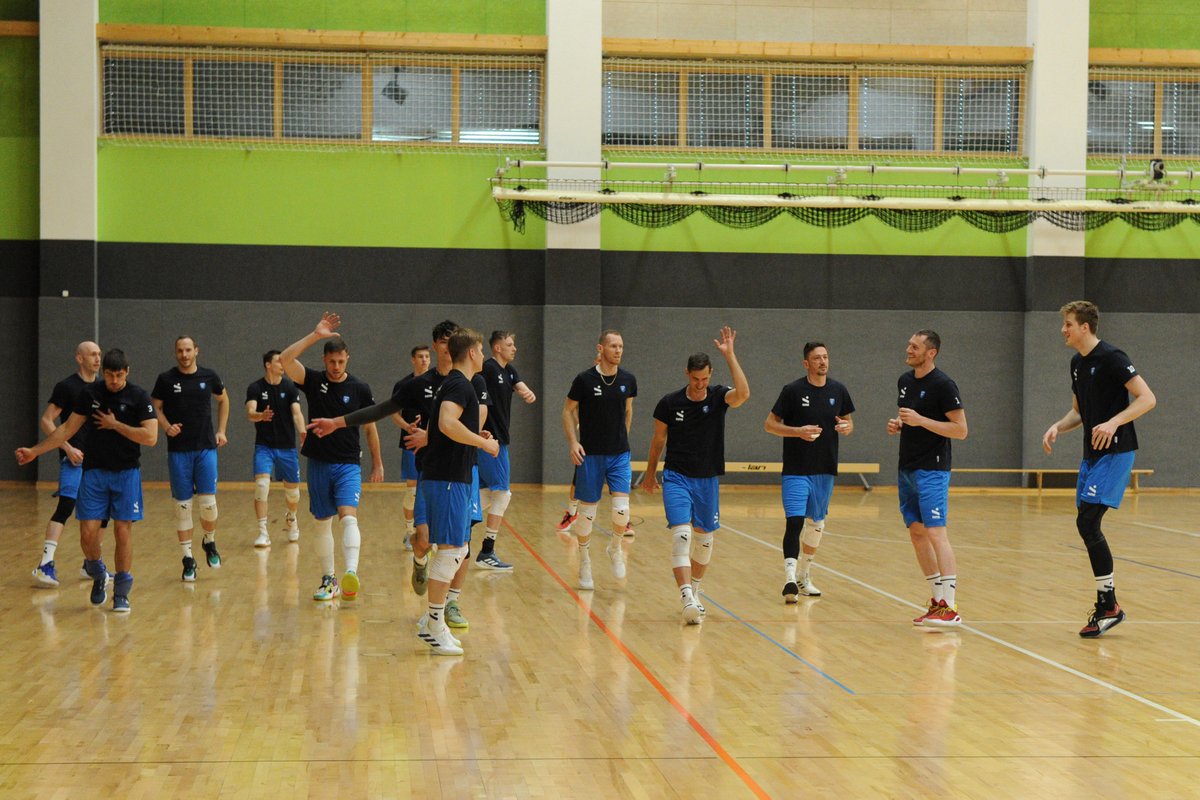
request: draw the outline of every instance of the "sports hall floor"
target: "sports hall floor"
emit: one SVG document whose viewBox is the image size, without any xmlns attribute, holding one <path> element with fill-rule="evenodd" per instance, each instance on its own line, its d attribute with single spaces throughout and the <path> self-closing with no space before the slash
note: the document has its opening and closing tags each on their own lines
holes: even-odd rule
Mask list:
<svg viewBox="0 0 1200 800">
<path fill-rule="evenodd" d="M 410 561 L 401 548 L 399 491 L 367 491 L 362 504 L 362 596 L 356 603 L 315 604 L 310 598 L 319 580 L 306 519 L 298 545 L 283 542 L 280 492 L 272 492 L 272 549 L 255 552 L 250 488 L 222 488 L 219 541 L 225 565 L 183 585 L 167 489 L 146 490 L 147 519 L 136 526 L 133 612 L 122 616 L 89 607 L 73 521 L 59 549 L 60 589 L 33 589 L 30 574 L 52 504 L 48 489 L 1 487 L 5 666 L 0 672 L 0 798 L 146 797 L 487 798 L 1195 798 L 1200 747 L 1200 494 L 1142 491 L 1106 520 L 1126 622 L 1097 641 L 1077 637 L 1094 596 L 1086 557 L 1074 530 L 1072 499 L 1063 493 L 955 492 L 949 526 L 959 561 L 959 603 L 966 625 L 957 633 L 931 632 L 909 624 L 926 597 L 892 488 L 837 490 L 813 577 L 825 595 L 789 607 L 780 600 L 782 512 L 771 487 L 726 487 L 723 524 L 705 587 L 706 622 L 682 625 L 658 498 L 634 497 L 638 536 L 629 542 L 629 578 L 618 586 L 595 539 L 595 592 L 576 592 L 574 549 L 555 532 L 565 495 L 559 488 L 518 487 L 497 550 L 517 567 L 512 574 L 474 572 L 463 595 L 465 657 L 435 657 L 414 636 L 423 603 L 409 590 Z"/>
</svg>

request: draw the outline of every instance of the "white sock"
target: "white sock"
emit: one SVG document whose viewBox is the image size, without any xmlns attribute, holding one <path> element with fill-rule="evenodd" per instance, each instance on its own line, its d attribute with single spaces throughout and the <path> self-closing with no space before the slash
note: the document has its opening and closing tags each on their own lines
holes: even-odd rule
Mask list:
<svg viewBox="0 0 1200 800">
<path fill-rule="evenodd" d="M 335 566 L 334 555 L 334 543 L 332 529 L 333 517 L 316 521 L 316 531 L 314 549 L 323 575 L 333 575 Z"/>
<path fill-rule="evenodd" d="M 348 515 L 341 519 L 342 533 L 342 545 L 343 555 L 347 571 L 357 572 L 361 542 L 361 536 L 356 517 Z"/>
<path fill-rule="evenodd" d="M 690 585 L 694 598 L 698 603 L 701 592 L 700 587 L 702 578 L 691 577 Z"/>
<path fill-rule="evenodd" d="M 1114 591 L 1114 573 L 1103 576 L 1097 576 L 1094 578 L 1096 586 L 1096 590 L 1099 592 L 1110 592 Z"/>
<path fill-rule="evenodd" d="M 52 541 L 48 539 L 44 541 L 43 553 L 39 566 L 44 565 L 53 561 L 55 557 L 55 553 L 57 546 L 57 541 Z"/>
<path fill-rule="evenodd" d="M 447 600 L 447 604 L 451 602 L 457 602 L 459 598 L 461 593 L 461 589 L 450 588 L 448 591 Z"/>
<path fill-rule="evenodd" d="M 935 574 L 924 576 L 930 587 L 931 597 L 936 602 L 944 598 L 943 589 L 940 582 L 941 578 L 940 572 Z"/>
<path fill-rule="evenodd" d="M 579 542 L 577 541 L 581 563 L 585 563 L 590 562 L 590 542 Z"/>
<path fill-rule="evenodd" d="M 215 532 L 211 532 L 205 531 L 202 538 L 202 541 L 207 544 L 215 541 Z"/>
<path fill-rule="evenodd" d="M 811 566 L 815 557 L 815 554 L 802 554 L 800 566 L 800 574 L 806 579 L 809 575 Z"/>
<path fill-rule="evenodd" d="M 192 542 L 193 541 L 189 540 L 185 542 L 180 542 L 180 545 L 183 551 L 183 556 L 187 558 L 194 558 L 192 550 Z"/>
<path fill-rule="evenodd" d="M 265 518 L 259 518 L 257 521 L 260 534 L 267 534 L 268 519 L 264 517 Z"/>
<path fill-rule="evenodd" d="M 444 610 L 444 604 L 437 604 L 430 602 L 428 605 L 427 616 L 429 621 L 427 627 L 428 632 L 435 634 L 445 630 L 446 626 L 443 618 Z"/>
<path fill-rule="evenodd" d="M 949 608 L 955 608 L 956 582 L 956 575 L 942 575 L 940 581 L 943 592 L 943 598 Z"/>
<path fill-rule="evenodd" d="M 579 503 L 578 499 L 571 499 L 568 504 L 568 510 L 571 516 L 577 515 L 578 511 Z"/>
<path fill-rule="evenodd" d="M 679 587 L 682 602 L 684 606 L 695 603 L 694 593 L 690 584 L 686 584 Z"/>
<path fill-rule="evenodd" d="M 785 558 L 785 582 L 797 582 L 797 559 L 791 558 Z"/>
</svg>

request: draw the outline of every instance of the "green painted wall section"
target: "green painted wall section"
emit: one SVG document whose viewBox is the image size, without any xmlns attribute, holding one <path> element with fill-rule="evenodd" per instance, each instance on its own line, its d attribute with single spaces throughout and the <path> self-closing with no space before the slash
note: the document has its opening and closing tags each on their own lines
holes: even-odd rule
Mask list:
<svg viewBox="0 0 1200 800">
<path fill-rule="evenodd" d="M 530 35 L 545 35 L 545 0 L 100 0 L 100 21 L 106 23 L 154 24 L 267 28 L 431 32 Z"/>
<path fill-rule="evenodd" d="M 545 244 L 544 225 L 532 222 L 523 236 L 502 220 L 486 183 L 498 164 L 494 155 L 394 154 L 314 151 L 280 152 L 106 145 L 99 153 L 99 240 L 107 241 L 339 246 L 541 249 Z"/>
<path fill-rule="evenodd" d="M 38 140 L 39 109 L 38 96 L 38 48 L 36 39 L 24 37 L 0 37 L 0 239 L 37 239 L 39 235 L 38 199 L 39 195 Z"/>
<path fill-rule="evenodd" d="M 0 20 L 17 21 L 38 21 L 38 0 L 0 0 Z"/>
<path fill-rule="evenodd" d="M 1169 49 L 1200 49 L 1200 4 L 1193 0 L 1092 0 L 1090 7 L 1090 22 L 1089 43 L 1091 47 Z"/>
</svg>

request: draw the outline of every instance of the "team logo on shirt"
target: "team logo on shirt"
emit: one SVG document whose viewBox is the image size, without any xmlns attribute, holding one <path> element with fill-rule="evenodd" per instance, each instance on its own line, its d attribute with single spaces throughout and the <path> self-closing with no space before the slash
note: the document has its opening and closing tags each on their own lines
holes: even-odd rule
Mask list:
<svg viewBox="0 0 1200 800">
<path fill-rule="evenodd" d="M 684 410 L 677 410 L 675 417 L 675 421 L 680 422 L 684 421 Z"/>
<path fill-rule="evenodd" d="M 125 413 L 126 409 L 126 405 L 121 403 L 118 407 L 119 412 L 123 414 Z"/>
<path fill-rule="evenodd" d="M 504 382 L 504 374 L 500 374 L 496 376 L 497 380 L 498 383 L 503 384 Z"/>
<path fill-rule="evenodd" d="M 1094 375 L 1096 368 L 1095 366 L 1094 366 L 1090 368 L 1090 370 L 1089 374 Z"/>
<path fill-rule="evenodd" d="M 181 384 L 177 382 L 173 384 L 173 389 L 174 393 L 181 393 L 182 391 Z"/>
<path fill-rule="evenodd" d="M 922 389 L 919 393 L 919 399 L 923 399 L 926 395 L 926 391 Z"/>
<path fill-rule="evenodd" d="M 269 399 L 269 393 L 265 391 L 261 393 L 261 399 L 265 401 Z M 283 396 L 281 392 L 281 397 Z"/>
<path fill-rule="evenodd" d="M 626 387 L 625 385 L 621 385 L 620 387 L 620 391 L 623 393 L 627 392 L 626 391 Z"/>
<path fill-rule="evenodd" d="M 92 404 L 92 409 L 94 410 L 98 409 L 102 406 L 101 405 L 99 401 L 93 401 Z"/>
<path fill-rule="evenodd" d="M 321 383 L 319 390 L 321 394 L 327 394 L 329 388 L 327 383 Z"/>
<path fill-rule="evenodd" d="M 906 387 L 901 387 L 899 395 L 900 399 L 904 399 L 906 395 Z"/>
<path fill-rule="evenodd" d="M 202 381 L 201 381 L 199 385 L 199 386 L 201 389 L 205 389 L 206 387 L 206 382 Z"/>
<path fill-rule="evenodd" d="M 348 404 L 350 401 L 350 397 L 347 395 L 343 395 L 342 399 L 343 399 L 344 404 Z"/>
<path fill-rule="evenodd" d="M 829 404 L 832 406 L 836 405 L 835 404 L 835 398 L 831 398 L 833 397 L 829 398 Z"/>
<path fill-rule="evenodd" d="M 281 399 L 286 399 L 286 393 L 281 391 L 279 396 L 280 396 Z M 264 398 L 265 400 L 265 396 L 264 394 Z"/>
<path fill-rule="evenodd" d="M 702 408 L 702 413 L 707 414 L 709 411 L 709 406 L 705 404 Z"/>
<path fill-rule="evenodd" d="M 434 393 L 432 387 L 425 387 L 424 392 L 424 399 L 433 399 Z"/>
<path fill-rule="evenodd" d="M 593 387 L 593 394 L 597 397 L 602 396 L 603 392 L 601 386 L 597 385 Z M 624 388 L 622 386 L 622 391 Z"/>
<path fill-rule="evenodd" d="M 809 396 L 802 396 L 802 407 L 806 408 L 810 407 L 810 400 Z"/>
<path fill-rule="evenodd" d="M 1133 374 L 1136 372 L 1135 368 L 1132 364 L 1127 367 L 1127 371 L 1131 374 Z"/>
</svg>

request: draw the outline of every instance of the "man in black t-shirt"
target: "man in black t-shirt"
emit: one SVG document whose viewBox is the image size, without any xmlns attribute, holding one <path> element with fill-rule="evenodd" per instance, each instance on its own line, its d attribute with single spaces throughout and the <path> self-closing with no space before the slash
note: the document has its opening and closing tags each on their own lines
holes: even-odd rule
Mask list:
<svg viewBox="0 0 1200 800">
<path fill-rule="evenodd" d="M 299 392 L 294 383 L 285 376 L 279 350 L 269 350 L 263 356 L 264 377 L 247 386 L 245 405 L 247 417 L 255 426 L 253 469 L 255 483 L 254 504 L 258 533 L 254 546 L 259 548 L 271 546 L 268 530 L 268 498 L 272 476 L 283 482 L 286 506 L 285 531 L 289 542 L 298 542 L 299 532 L 296 513 L 299 499 L 299 460 L 296 448 L 296 435 L 299 430 L 302 442 L 305 435 L 304 419 L 299 400 Z"/>
<path fill-rule="evenodd" d="M 633 374 L 620 367 L 624 348 L 622 335 L 613 329 L 601 332 L 597 346 L 598 362 L 575 377 L 564 403 L 562 421 L 570 458 L 576 467 L 575 494 L 580 502 L 580 517 L 573 530 L 578 546 L 580 563 L 578 585 L 580 589 L 594 589 L 589 553 L 590 537 L 603 487 L 607 484 L 612 500 L 612 540 L 606 549 L 612 563 L 614 578 L 623 579 L 627 573 L 622 543 L 629 520 L 629 495 L 632 479 L 628 432 L 631 425 L 633 400 L 637 393 L 637 382 Z"/>
<path fill-rule="evenodd" d="M 888 435 L 900 435 L 898 486 L 901 513 L 910 534 L 918 562 L 932 593 L 926 612 L 913 620 L 915 625 L 937 628 L 947 628 L 962 625 L 956 606 L 956 560 L 948 538 L 948 493 L 951 465 L 951 440 L 966 438 L 968 433 L 966 417 L 958 388 L 951 378 L 935 366 L 935 360 L 941 349 L 941 339 L 933 330 L 921 330 L 910 337 L 906 350 L 906 363 L 913 368 L 898 379 L 898 415 L 887 422 Z"/>
<path fill-rule="evenodd" d="M 725 360 L 732 377 L 733 387 L 711 386 L 712 364 L 708 354 L 698 352 L 688 358 L 685 371 L 688 383 L 685 387 L 662 397 L 654 411 L 655 427 L 641 487 L 652 494 L 658 487 L 656 473 L 659 456 L 666 446 L 662 488 L 667 523 L 672 535 L 672 569 L 681 598 L 683 619 L 688 624 L 699 624 L 705 611 L 700 599 L 700 584 L 712 556 L 715 532 L 720 526 L 719 499 L 719 476 L 725 473 L 724 456 L 725 416 L 729 408 L 740 407 L 751 396 L 748 381 L 734 353 L 735 331 L 726 325 L 714 344 Z"/>
<path fill-rule="evenodd" d="M 52 588 L 59 585 L 55 567 L 55 552 L 65 524 L 75 507 L 84 456 L 82 434 L 78 433 L 60 446 L 58 486 L 54 496 L 58 498 L 57 506 L 46 527 L 43 550 L 39 564 L 33 571 L 35 585 Z M 87 386 L 95 382 L 100 369 L 101 351 L 96 343 L 86 340 L 78 345 L 75 352 L 76 371 L 55 385 L 45 409 L 39 420 L 41 431 L 47 436 L 68 419 L 79 395 Z"/>
<path fill-rule="evenodd" d="M 80 524 L 81 545 L 85 556 L 84 568 L 93 582 L 90 598 L 92 605 L 104 604 L 109 575 L 102 559 L 102 520 L 112 519 L 116 544 L 115 559 L 116 573 L 113 577 L 113 612 L 130 612 L 129 594 L 132 584 L 132 523 L 143 518 L 143 505 L 140 460 L 141 446 L 153 447 L 157 442 L 158 424 L 150 396 L 141 388 L 127 382 L 129 365 L 124 352 L 113 348 L 102 359 L 103 380 L 87 385 L 77 396 L 69 418 L 49 436 L 32 448 L 19 448 L 15 455 L 19 464 L 29 463 L 39 455 L 59 447 L 78 432 L 84 429 L 86 443 L 76 511 Z"/>
<path fill-rule="evenodd" d="M 218 514 L 216 497 L 218 466 L 217 449 L 227 444 L 226 429 L 229 412 L 228 395 L 219 376 L 213 370 L 198 366 L 199 349 L 193 337 L 184 335 L 175 340 L 175 355 L 177 366 L 159 375 L 151 394 L 160 427 L 167 437 L 169 471 L 172 495 L 176 506 L 178 540 L 183 551 L 182 581 L 193 582 L 196 578 L 196 564 L 192 550 L 192 497 L 196 497 L 203 534 L 203 548 L 209 568 L 220 568 L 221 562 L 215 539 Z M 211 411 L 211 399 L 214 395 L 217 401 L 217 426 L 214 433 Z"/>
<path fill-rule="evenodd" d="M 317 601 L 331 601 L 340 595 L 345 600 L 356 601 L 360 587 L 358 571 L 361 537 L 357 516 L 362 486 L 360 431 L 356 427 L 330 433 L 326 436 L 307 436 L 300 453 L 308 459 L 307 482 L 311 513 L 315 520 L 315 549 L 322 572 L 322 581 L 312 598 Z M 348 373 L 346 369 L 350 355 L 345 340 L 335 333 L 342 321 L 337 314 L 326 312 L 311 333 L 287 347 L 279 357 L 285 371 L 306 396 L 310 418 L 334 418 L 375 404 L 369 385 Z M 378 433 L 374 421 L 363 425 L 372 461 L 369 482 L 382 482 L 384 473 Z M 334 515 L 339 518 L 342 532 L 342 551 L 346 569 L 340 585 L 335 573 L 334 542 L 332 527 Z M 324 339 L 329 339 L 323 347 L 323 370 L 307 369 L 297 360 L 307 348 Z"/>
<path fill-rule="evenodd" d="M 536 402 L 536 397 L 511 364 L 516 355 L 515 334 L 509 331 L 497 330 L 491 334 L 490 341 L 492 356 L 483 363 L 482 374 L 491 402 L 484 425 L 500 445 L 499 455 L 495 457 L 480 452 L 478 464 L 481 488 L 481 509 L 485 515 L 485 537 L 475 562 L 481 567 L 494 570 L 512 570 L 512 565 L 505 562 L 495 553 L 494 546 L 502 519 L 511 499 L 509 449 L 512 396 L 516 394 L 528 404 Z"/>
<path fill-rule="evenodd" d="M 820 596 L 822 592 L 811 582 L 810 569 L 821 539 L 838 468 L 838 436 L 852 434 L 854 405 L 845 386 L 829 377 L 829 352 L 824 342 L 806 342 L 802 362 L 808 374 L 784 387 L 764 424 L 765 431 L 783 438 L 782 496 L 786 519 L 783 546 L 785 565 L 785 584 L 782 593 L 786 603 L 797 603 L 799 595 Z M 803 524 L 807 516 L 814 524 L 806 531 Z M 801 557 L 799 575 L 796 564 Z"/>
<path fill-rule="evenodd" d="M 1116 600 L 1111 550 L 1101 529 L 1101 521 L 1107 510 L 1119 506 L 1130 477 L 1138 444 L 1133 422 L 1156 406 L 1156 397 L 1125 353 L 1097 337 L 1099 309 L 1089 301 L 1073 301 L 1060 308 L 1064 320 L 1061 330 L 1066 345 L 1077 351 L 1071 360 L 1072 409 L 1048 428 L 1043 437 L 1044 451 L 1049 454 L 1060 433 L 1083 427 L 1083 454 L 1077 482 L 1077 529 L 1086 546 L 1096 585 L 1097 600 L 1088 621 L 1079 633 L 1084 638 L 1098 637 L 1125 619 L 1125 613 Z"/>
<path fill-rule="evenodd" d="M 406 550 L 412 550 L 411 538 L 414 534 L 414 512 L 417 482 L 419 475 L 416 466 L 415 453 L 406 447 L 402 436 L 411 433 L 420 411 L 415 408 L 402 408 L 391 415 L 392 420 L 403 432 L 399 445 L 401 456 L 401 465 L 400 478 L 405 482 L 407 487 L 402 504 L 405 528 L 403 544 Z M 410 352 L 412 372 L 395 383 L 392 392 L 392 396 L 402 395 L 402 389 L 408 382 L 425 374 L 431 367 L 431 351 L 429 345 L 416 345 Z"/>
</svg>

